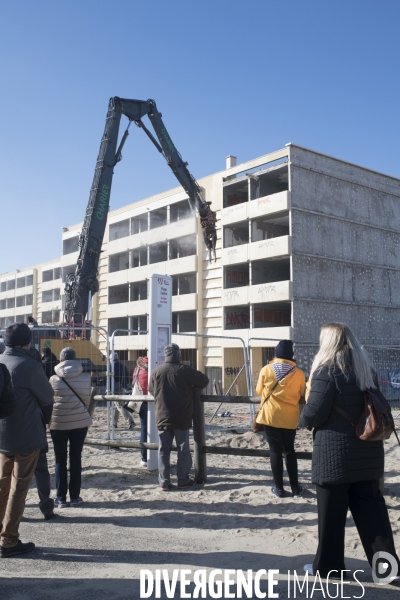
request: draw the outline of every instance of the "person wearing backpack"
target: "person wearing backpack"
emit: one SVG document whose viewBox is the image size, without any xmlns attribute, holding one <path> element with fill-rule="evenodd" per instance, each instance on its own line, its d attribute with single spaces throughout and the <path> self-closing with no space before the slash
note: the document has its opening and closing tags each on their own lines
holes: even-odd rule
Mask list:
<svg viewBox="0 0 400 600">
<path fill-rule="evenodd" d="M 300 411 L 299 402 L 304 395 L 305 383 L 305 376 L 303 371 L 297 367 L 294 359 L 293 344 L 292 340 L 281 340 L 276 347 L 274 359 L 261 369 L 256 389 L 256 393 L 261 396 L 260 409 L 256 419 L 256 423 L 263 426 L 270 450 L 270 456 L 271 468 L 275 484 L 271 488 L 271 493 L 278 498 L 283 498 L 285 494 L 283 486 L 283 454 L 284 456 L 293 496 L 300 497 L 303 493 L 303 488 L 298 481 L 298 471 L 297 460 L 294 445 Z"/>
<path fill-rule="evenodd" d="M 336 571 L 340 579 L 340 572 L 346 569 L 344 559 L 345 528 L 347 512 L 350 509 L 368 561 L 371 566 L 374 554 L 383 551 L 392 555 L 398 566 L 398 575 L 400 575 L 400 562 L 395 549 L 393 535 L 385 502 L 379 487 L 379 480 L 384 474 L 384 454 L 383 441 L 366 441 L 357 437 L 355 424 L 359 422 L 365 408 L 365 391 L 371 388 L 378 389 L 378 382 L 371 369 L 369 362 L 356 337 L 347 325 L 339 323 L 330 323 L 322 327 L 320 337 L 320 348 L 313 361 L 306 393 L 307 403 L 301 414 L 298 426 L 313 429 L 312 481 L 315 485 L 317 494 L 319 544 L 313 564 L 305 565 L 304 570 L 310 574 L 315 574 L 318 570 L 321 577 L 326 577 L 330 571 Z"/>
</svg>

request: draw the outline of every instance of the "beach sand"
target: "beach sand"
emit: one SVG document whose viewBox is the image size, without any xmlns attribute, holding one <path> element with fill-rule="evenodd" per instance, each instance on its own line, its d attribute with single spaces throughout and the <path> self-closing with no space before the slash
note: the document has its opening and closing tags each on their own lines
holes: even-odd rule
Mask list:
<svg viewBox="0 0 400 600">
<path fill-rule="evenodd" d="M 140 467 L 140 450 L 114 449 L 85 446 L 83 456 L 82 496 L 85 502 L 81 507 L 57 510 L 57 519 L 44 522 L 37 505 L 37 490 L 32 485 L 20 531 L 22 541 L 34 541 L 38 547 L 33 553 L 1 561 L 0 598 L 9 600 L 86 599 L 129 600 L 139 598 L 139 575 L 141 569 L 168 569 L 171 574 L 173 569 L 229 569 L 242 570 L 279 569 L 279 584 L 275 589 L 280 598 L 288 598 L 287 572 L 296 570 L 300 578 L 304 564 L 312 562 L 317 545 L 317 513 L 315 489 L 311 483 L 310 461 L 299 460 L 300 481 L 305 487 L 304 498 L 293 498 L 286 479 L 287 496 L 278 500 L 269 493 L 272 482 L 268 459 L 207 455 L 208 482 L 186 490 L 174 488 L 167 493 L 158 488 L 156 475 Z M 373 585 L 369 566 L 352 520 L 349 515 L 346 533 L 346 569 L 365 571 L 357 575 L 365 587 L 364 598 L 382 600 L 400 598 L 399 587 Z M 400 448 L 393 437 L 386 444 L 386 497 L 398 551 L 400 551 L 400 479 L 399 470 Z M 262 435 L 247 432 L 242 434 L 221 429 L 230 425 L 243 428 L 247 419 L 218 419 L 207 430 L 207 443 L 235 447 L 266 448 Z M 105 432 L 106 410 L 98 407 L 89 437 L 103 438 Z M 297 434 L 296 449 L 312 450 L 311 432 L 302 431 Z M 362 596 L 361 586 L 353 581 L 344 586 L 344 596 Z M 125 439 L 139 439 L 137 426 L 134 431 L 117 430 Z M 54 487 L 54 457 L 50 441 L 49 464 Z M 235 407 L 235 414 L 246 414 L 246 407 Z M 312 597 L 323 598 L 322 592 L 316 590 Z M 298 591 L 296 597 L 305 598 L 306 594 Z M 167 598 L 162 585 L 161 598 Z M 207 416 L 214 406 L 208 405 Z M 268 591 L 265 580 L 262 589 Z M 174 597 L 181 597 L 178 590 Z"/>
</svg>

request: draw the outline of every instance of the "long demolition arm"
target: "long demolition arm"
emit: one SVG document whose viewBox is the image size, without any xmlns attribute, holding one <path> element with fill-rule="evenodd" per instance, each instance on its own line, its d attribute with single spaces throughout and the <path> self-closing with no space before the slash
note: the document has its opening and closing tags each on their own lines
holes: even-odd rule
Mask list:
<svg viewBox="0 0 400 600">
<path fill-rule="evenodd" d="M 188 195 L 192 208 L 199 211 L 205 242 L 210 252 L 210 261 L 215 253 L 216 233 L 215 229 L 216 215 L 210 208 L 210 204 L 203 200 L 199 186 L 174 146 L 153 100 L 146 101 L 123 99 L 115 97 L 110 99 L 104 132 L 101 143 L 85 217 L 78 243 L 80 250 L 75 272 L 67 276 L 65 288 L 65 318 L 67 323 L 79 325 L 83 323 L 88 310 L 89 292 L 93 295 L 97 292 L 99 287 L 97 277 L 100 254 L 106 226 L 114 167 L 122 158 L 121 151 L 128 135 L 128 130 L 131 120 L 143 129 L 157 148 L 161 152 L 180 183 Z M 129 124 L 117 149 L 119 127 L 122 114 L 128 117 Z M 141 118 L 146 115 L 150 118 L 159 143 L 143 123 Z"/>
</svg>

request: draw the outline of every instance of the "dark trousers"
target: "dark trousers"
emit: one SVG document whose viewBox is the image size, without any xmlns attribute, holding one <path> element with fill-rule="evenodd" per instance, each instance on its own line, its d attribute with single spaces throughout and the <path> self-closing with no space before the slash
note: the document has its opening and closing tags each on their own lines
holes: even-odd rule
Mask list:
<svg viewBox="0 0 400 600">
<path fill-rule="evenodd" d="M 68 489 L 71 500 L 77 499 L 80 495 L 81 483 L 81 474 L 82 470 L 81 457 L 84 441 L 88 430 L 87 426 L 86 428 L 67 430 L 51 430 L 51 435 L 54 447 L 55 457 L 55 476 L 56 482 L 57 498 L 65 501 Z M 68 485 L 67 469 L 68 447 L 68 441 L 69 443 L 70 480 Z"/>
<path fill-rule="evenodd" d="M 276 488 L 283 489 L 283 460 L 282 455 L 284 455 L 286 467 L 288 474 L 290 483 L 292 490 L 298 487 L 298 471 L 297 460 L 294 447 L 294 443 L 296 434 L 296 430 L 292 429 L 276 428 L 269 426 L 263 426 L 266 435 L 270 450 L 270 456 L 271 468 Z"/>
<path fill-rule="evenodd" d="M 47 516 L 53 513 L 54 509 L 54 500 L 50 497 L 51 491 L 50 473 L 49 473 L 47 461 L 47 447 L 42 449 L 41 449 L 34 474 L 39 498 L 39 507 L 44 516 Z"/>
<path fill-rule="evenodd" d="M 139 412 L 140 424 L 140 443 L 147 443 L 147 433 L 148 411 L 148 402 L 142 402 Z M 141 459 L 147 463 L 147 451 L 145 448 L 141 448 Z"/>
<path fill-rule="evenodd" d="M 344 559 L 345 527 L 348 508 L 350 509 L 369 563 L 371 566 L 373 555 L 379 551 L 384 551 L 394 556 L 400 565 L 395 549 L 392 531 L 386 506 L 385 501 L 379 489 L 379 480 L 331 485 L 316 486 L 318 511 L 318 529 L 319 543 L 317 553 L 313 565 L 314 574 L 318 570 L 322 577 L 326 577 L 330 570 L 340 571 L 345 569 Z"/>
</svg>

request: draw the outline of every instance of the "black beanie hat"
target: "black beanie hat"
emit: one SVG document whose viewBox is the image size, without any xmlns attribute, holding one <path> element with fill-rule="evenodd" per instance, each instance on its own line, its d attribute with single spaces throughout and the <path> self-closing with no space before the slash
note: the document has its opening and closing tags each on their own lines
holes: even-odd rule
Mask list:
<svg viewBox="0 0 400 600">
<path fill-rule="evenodd" d="M 275 353 L 276 357 L 281 359 L 292 360 L 294 356 L 293 347 L 293 341 L 289 340 L 281 340 L 276 347 Z"/>
<path fill-rule="evenodd" d="M 5 332 L 4 339 L 5 345 L 11 347 L 19 346 L 23 347 L 30 344 L 32 335 L 31 330 L 25 323 L 20 322 L 16 322 L 8 326 Z"/>
</svg>

